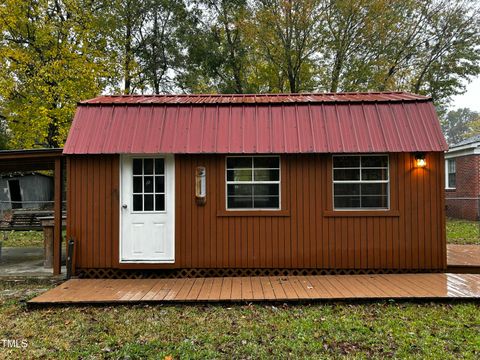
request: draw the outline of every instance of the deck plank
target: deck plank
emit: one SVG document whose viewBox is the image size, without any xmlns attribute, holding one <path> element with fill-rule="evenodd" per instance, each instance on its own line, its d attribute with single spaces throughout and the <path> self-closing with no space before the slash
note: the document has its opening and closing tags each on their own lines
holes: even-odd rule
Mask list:
<svg viewBox="0 0 480 360">
<path fill-rule="evenodd" d="M 198 294 L 197 299 L 197 300 L 201 301 L 205 301 L 209 299 L 209 297 L 213 284 L 213 278 L 205 278 L 201 288 Z"/>
<path fill-rule="evenodd" d="M 246 301 L 253 300 L 253 293 L 250 278 L 248 277 L 242 277 L 241 280 L 241 290 L 242 288 L 241 295 L 241 299 Z"/>
<path fill-rule="evenodd" d="M 223 278 L 221 292 L 220 290 L 220 295 L 219 300 L 231 300 L 232 292 L 232 278 Z"/>
<path fill-rule="evenodd" d="M 152 300 L 159 291 L 164 287 L 167 282 L 166 279 L 157 279 L 154 286 L 146 293 L 142 299 L 143 301 L 147 301 Z"/>
<path fill-rule="evenodd" d="M 280 283 L 280 277 L 269 277 L 269 280 L 273 290 L 276 300 L 284 300 L 288 299 L 286 294 L 281 284 Z"/>
<path fill-rule="evenodd" d="M 253 297 L 254 300 L 261 300 L 265 299 L 265 297 L 262 286 L 261 281 L 259 277 L 251 277 L 251 285 Z"/>
<path fill-rule="evenodd" d="M 205 278 L 196 278 L 188 294 L 183 300 L 188 301 L 196 301 L 201 290 L 202 289 Z M 178 300 L 182 300 L 183 299 L 177 298 L 174 299 Z M 178 279 L 181 280 L 183 279 Z"/>
<path fill-rule="evenodd" d="M 480 245 L 467 245 L 447 244 L 447 263 L 448 267 L 465 267 L 480 268 Z"/>
<path fill-rule="evenodd" d="M 261 277 L 259 278 L 264 296 L 265 301 L 266 300 L 274 300 L 278 299 L 276 297 L 271 283 L 269 277 Z"/>
<path fill-rule="evenodd" d="M 214 277 L 212 287 L 209 295 L 208 300 L 213 301 L 218 301 L 220 298 L 223 282 L 223 278 L 219 277 L 215 278 Z"/>
<path fill-rule="evenodd" d="M 170 292 L 172 288 L 176 281 L 176 279 L 164 279 L 163 284 L 163 286 L 154 294 L 153 295 L 151 299 L 153 301 L 163 301 L 165 298 Z"/>
<path fill-rule="evenodd" d="M 245 277 L 165 279 L 72 279 L 30 300 L 29 304 L 111 303 L 207 301 L 283 301 L 305 299 L 355 299 L 368 298 L 373 299 L 396 298 L 413 299 L 417 298 L 446 299 L 465 298 L 480 299 L 480 274 L 426 273 L 422 274 L 345 275 L 270 277 Z"/>
<path fill-rule="evenodd" d="M 164 300 L 173 300 L 177 299 L 177 296 L 179 292 L 185 284 L 185 279 L 171 279 L 172 281 L 170 284 L 170 289 L 166 295 L 165 294 Z"/>
<path fill-rule="evenodd" d="M 232 278 L 231 291 L 231 295 L 230 299 L 233 300 L 237 300 L 235 301 L 241 300 L 242 291 L 242 287 L 241 278 L 235 277 L 236 278 Z"/>
<path fill-rule="evenodd" d="M 303 276 L 291 276 L 287 278 L 289 282 L 295 292 L 297 297 L 300 299 L 307 299 L 311 298 L 302 284 L 302 282 L 306 282 Z"/>
</svg>

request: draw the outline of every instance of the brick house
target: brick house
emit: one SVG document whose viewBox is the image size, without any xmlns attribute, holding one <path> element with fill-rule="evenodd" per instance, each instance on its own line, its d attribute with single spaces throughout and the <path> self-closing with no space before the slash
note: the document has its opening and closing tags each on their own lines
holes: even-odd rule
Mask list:
<svg viewBox="0 0 480 360">
<path fill-rule="evenodd" d="M 445 155 L 445 181 L 446 213 L 448 217 L 471 220 L 479 220 L 480 196 L 480 134 L 462 141 L 450 147 L 450 149 Z"/>
</svg>

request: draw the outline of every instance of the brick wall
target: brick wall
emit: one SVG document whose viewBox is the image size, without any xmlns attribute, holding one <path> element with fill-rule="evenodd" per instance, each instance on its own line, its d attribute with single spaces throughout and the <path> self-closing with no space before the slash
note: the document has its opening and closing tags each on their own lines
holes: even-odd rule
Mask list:
<svg viewBox="0 0 480 360">
<path fill-rule="evenodd" d="M 449 200 L 448 198 L 476 197 L 477 199 L 480 195 L 480 155 L 468 155 L 464 156 L 456 157 L 456 189 L 452 190 L 446 190 L 445 196 L 446 198 L 446 213 L 448 217 L 471 220 L 479 220 L 479 213 L 478 209 L 479 205 L 478 200 Z M 447 166 L 445 171 L 448 171 Z"/>
</svg>

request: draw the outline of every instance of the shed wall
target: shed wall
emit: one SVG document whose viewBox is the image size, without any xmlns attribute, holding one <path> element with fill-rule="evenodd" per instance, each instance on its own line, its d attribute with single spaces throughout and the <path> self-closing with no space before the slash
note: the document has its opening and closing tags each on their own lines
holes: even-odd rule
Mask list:
<svg viewBox="0 0 480 360">
<path fill-rule="evenodd" d="M 53 178 L 48 176 L 38 175 L 30 175 L 6 177 L 0 178 L 0 210 L 4 211 L 12 208 L 10 201 L 11 201 L 8 182 L 10 180 L 18 180 L 20 187 L 22 199 L 25 203 L 22 204 L 22 208 L 27 209 L 49 208 L 53 207 Z"/>
<path fill-rule="evenodd" d="M 444 164 L 443 153 L 427 153 L 428 168 L 418 169 L 413 167 L 414 156 L 409 153 L 390 154 L 391 210 L 384 212 L 332 212 L 331 155 L 282 155 L 282 212 L 228 213 L 224 211 L 224 155 L 179 155 L 175 157 L 176 179 L 176 261 L 174 265 L 118 264 L 119 221 L 119 155 L 70 156 L 68 161 L 69 173 L 68 235 L 77 238 L 76 267 L 81 268 L 312 268 L 341 269 L 444 269 L 446 265 L 446 249 L 444 225 Z M 205 206 L 197 206 L 194 199 L 194 175 L 196 166 L 205 166 L 207 173 L 207 202 Z"/>
</svg>

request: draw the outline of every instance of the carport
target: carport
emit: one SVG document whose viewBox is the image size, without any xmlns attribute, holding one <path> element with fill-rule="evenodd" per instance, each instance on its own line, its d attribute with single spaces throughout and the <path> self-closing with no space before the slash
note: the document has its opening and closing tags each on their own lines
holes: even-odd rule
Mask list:
<svg viewBox="0 0 480 360">
<path fill-rule="evenodd" d="M 0 173 L 13 172 L 23 172 L 43 170 L 54 170 L 54 211 L 53 252 L 53 275 L 57 275 L 61 273 L 62 228 L 62 221 L 63 213 L 62 206 L 63 186 L 62 175 L 64 171 L 64 166 L 65 162 L 62 153 L 63 149 L 59 148 L 53 148 L 49 149 L 13 150 L 0 151 Z"/>
</svg>

